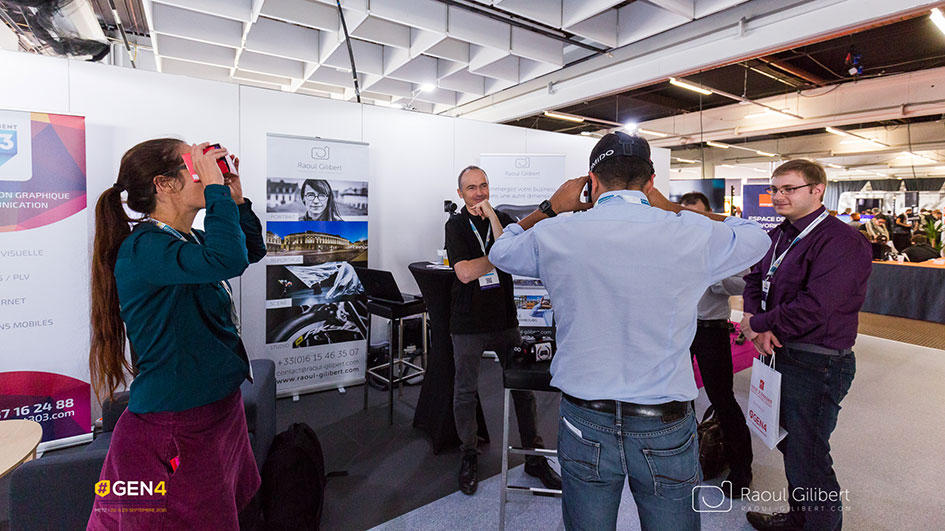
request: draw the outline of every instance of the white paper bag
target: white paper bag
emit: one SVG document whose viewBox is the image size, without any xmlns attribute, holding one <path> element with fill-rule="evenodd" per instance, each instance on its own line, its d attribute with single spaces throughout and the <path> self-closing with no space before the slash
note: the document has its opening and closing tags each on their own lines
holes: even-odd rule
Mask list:
<svg viewBox="0 0 945 531">
<path fill-rule="evenodd" d="M 781 376 L 774 368 L 774 355 L 772 357 L 770 366 L 757 358 L 753 360 L 748 409 L 746 420 L 750 430 L 762 440 L 770 449 L 774 449 L 777 444 L 788 434 L 779 424 Z"/>
</svg>

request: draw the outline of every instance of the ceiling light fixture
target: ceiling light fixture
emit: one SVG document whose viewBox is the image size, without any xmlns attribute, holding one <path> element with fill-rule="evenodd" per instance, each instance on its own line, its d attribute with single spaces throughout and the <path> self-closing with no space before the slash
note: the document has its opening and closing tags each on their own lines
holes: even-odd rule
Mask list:
<svg viewBox="0 0 945 531">
<path fill-rule="evenodd" d="M 429 83 L 425 83 L 420 86 L 421 93 L 422 92 L 430 92 L 436 89 L 436 85 Z"/>
<path fill-rule="evenodd" d="M 828 163 L 827 166 L 831 168 L 838 169 L 844 169 L 843 166 L 831 163 Z"/>
<path fill-rule="evenodd" d="M 945 33 L 945 14 L 938 8 L 933 8 L 931 11 L 930 18 L 943 33 Z"/>
<path fill-rule="evenodd" d="M 543 115 L 547 117 L 552 118 L 568 121 L 581 123 L 585 121 L 583 117 L 551 111 L 544 111 Z"/>
<path fill-rule="evenodd" d="M 602 137 L 602 135 L 598 133 L 586 131 L 582 131 L 581 130 L 580 135 L 585 136 L 600 138 Z"/>
<path fill-rule="evenodd" d="M 831 127 L 825 127 L 826 132 L 834 134 L 840 136 L 845 136 L 860 140 L 861 141 L 865 141 L 881 147 L 890 147 L 889 145 L 874 139 L 861 136 L 844 130 L 838 129 Z"/>
<path fill-rule="evenodd" d="M 623 126 L 623 128 L 627 131 L 632 133 L 637 131 L 638 125 L 636 122 L 626 122 Z"/>
<path fill-rule="evenodd" d="M 732 146 L 725 144 L 712 141 L 708 141 L 707 140 L 706 145 L 713 147 L 724 149 L 728 149 L 732 147 Z"/>
<path fill-rule="evenodd" d="M 725 164 L 721 164 L 718 166 L 726 168 L 735 168 L 735 166 L 733 165 Z"/>
<path fill-rule="evenodd" d="M 769 157 L 773 157 L 777 156 L 777 154 L 765 152 L 760 150 L 755 150 L 755 152 L 759 155 Z"/>
<path fill-rule="evenodd" d="M 760 112 L 751 113 L 747 113 L 744 117 L 746 119 L 751 119 L 763 117 L 774 113 L 769 109 L 765 109 L 764 111 Z"/>
<path fill-rule="evenodd" d="M 656 131 L 648 130 L 649 129 L 638 128 L 637 130 L 640 134 L 644 134 L 658 137 L 663 138 L 670 136 L 669 134 Z"/>
<path fill-rule="evenodd" d="M 679 80 L 671 76 L 669 79 L 670 84 L 682 88 L 705 95 L 709 95 L 713 94 L 713 91 Z"/>
<path fill-rule="evenodd" d="M 672 157 L 677 161 L 687 163 L 699 163 L 701 162 L 697 160 L 687 159 L 676 157 Z"/>
</svg>

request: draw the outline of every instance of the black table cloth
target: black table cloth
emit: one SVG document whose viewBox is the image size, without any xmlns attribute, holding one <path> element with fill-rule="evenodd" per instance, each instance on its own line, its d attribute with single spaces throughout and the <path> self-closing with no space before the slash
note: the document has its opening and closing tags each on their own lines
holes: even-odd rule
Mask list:
<svg viewBox="0 0 945 531">
<path fill-rule="evenodd" d="M 945 267 L 925 266 L 920 264 L 904 265 L 887 262 L 873 262 L 871 275 L 868 284 L 865 302 L 861 311 L 872 313 L 936 322 L 945 324 Z"/>
<path fill-rule="evenodd" d="M 413 425 L 430 435 L 434 455 L 443 449 L 458 446 L 460 441 L 456 433 L 453 413 L 454 367 L 453 350 L 449 330 L 450 314 L 450 294 L 455 272 L 451 269 L 439 269 L 426 262 L 410 263 L 409 268 L 419 287 L 427 308 L 431 338 L 426 369 L 415 413 Z M 489 437 L 481 404 L 477 395 L 477 417 L 479 437 L 488 442 Z"/>
</svg>

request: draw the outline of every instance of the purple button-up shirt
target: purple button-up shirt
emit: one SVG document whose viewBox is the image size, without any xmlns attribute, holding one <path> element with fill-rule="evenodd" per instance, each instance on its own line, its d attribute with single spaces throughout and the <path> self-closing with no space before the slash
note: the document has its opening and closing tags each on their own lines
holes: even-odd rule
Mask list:
<svg viewBox="0 0 945 531">
<path fill-rule="evenodd" d="M 858 313 L 864 301 L 868 278 L 871 272 L 872 255 L 870 243 L 857 231 L 834 217 L 827 217 L 788 252 L 772 279 L 766 306 L 768 311 L 761 313 L 762 282 L 772 261 L 786 249 L 798 234 L 809 225 L 824 211 L 823 207 L 791 224 L 788 220 L 768 232 L 773 244 L 760 263 L 755 265 L 745 278 L 744 303 L 745 311 L 754 315 L 749 322 L 753 330 L 760 333 L 772 331 L 780 342 L 806 343 L 837 350 L 849 349 L 854 345 L 858 327 Z"/>
</svg>

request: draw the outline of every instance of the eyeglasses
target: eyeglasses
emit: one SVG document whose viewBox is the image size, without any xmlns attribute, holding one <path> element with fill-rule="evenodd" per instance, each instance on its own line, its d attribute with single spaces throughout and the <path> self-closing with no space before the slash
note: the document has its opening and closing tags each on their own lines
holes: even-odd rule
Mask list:
<svg viewBox="0 0 945 531">
<path fill-rule="evenodd" d="M 304 194 L 303 198 L 308 201 L 311 201 L 317 198 L 318 200 L 323 202 L 327 200 L 329 196 L 323 193 L 318 193 L 311 192 Z"/>
<path fill-rule="evenodd" d="M 796 190 L 807 187 L 816 185 L 814 183 L 810 183 L 800 186 L 785 186 L 780 188 L 769 186 L 764 190 L 773 197 L 779 192 L 784 196 L 789 196 L 793 194 Z"/>
</svg>

